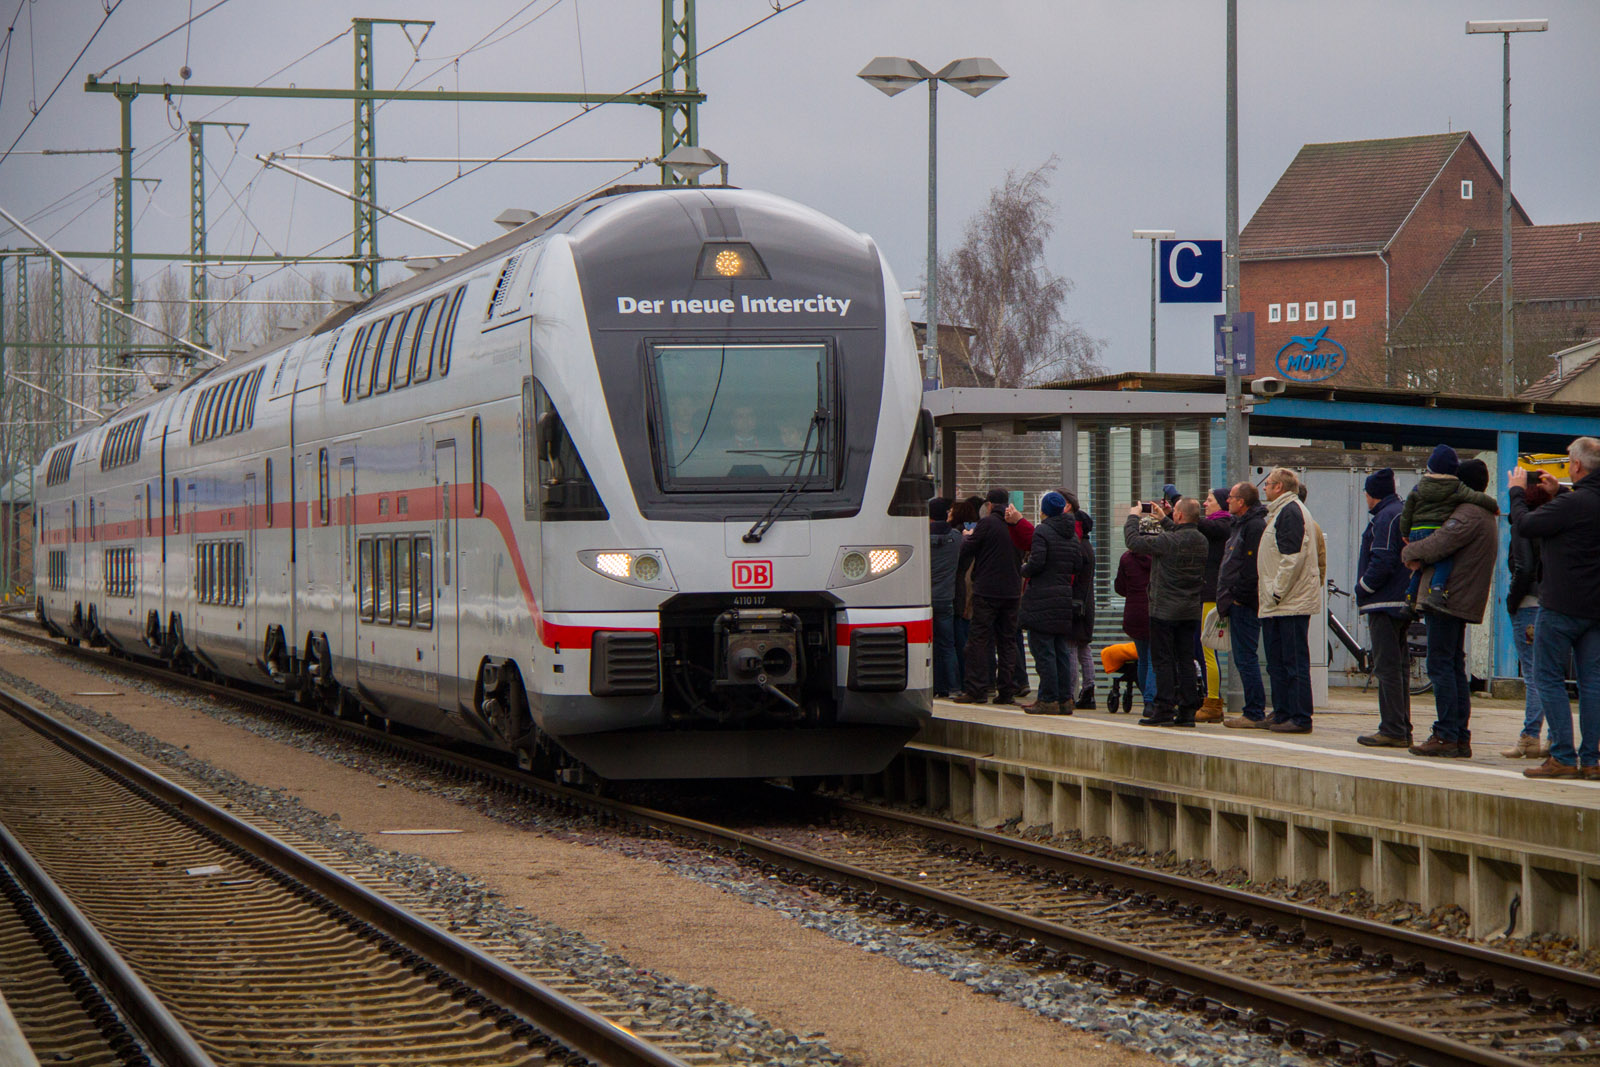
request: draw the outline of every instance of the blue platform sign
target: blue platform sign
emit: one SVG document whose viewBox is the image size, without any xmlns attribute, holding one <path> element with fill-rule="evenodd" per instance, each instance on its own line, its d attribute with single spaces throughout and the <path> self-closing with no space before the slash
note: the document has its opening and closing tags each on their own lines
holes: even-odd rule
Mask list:
<svg viewBox="0 0 1600 1067">
<path fill-rule="evenodd" d="M 1253 312 L 1238 312 L 1233 316 L 1234 330 L 1233 352 L 1235 368 L 1240 375 L 1253 375 L 1255 371 L 1255 336 Z M 1218 376 L 1227 375 L 1225 337 L 1223 330 L 1227 315 L 1217 315 L 1213 317 L 1214 323 L 1214 374 Z"/>
<path fill-rule="evenodd" d="M 1221 303 L 1223 290 L 1223 242 L 1219 240 L 1161 240 L 1159 244 L 1159 299 L 1161 303 Z"/>
</svg>

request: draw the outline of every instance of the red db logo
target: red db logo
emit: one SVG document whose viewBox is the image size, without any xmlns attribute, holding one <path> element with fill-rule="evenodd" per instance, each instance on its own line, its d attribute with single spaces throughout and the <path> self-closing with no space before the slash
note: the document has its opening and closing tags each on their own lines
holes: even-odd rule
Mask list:
<svg viewBox="0 0 1600 1067">
<path fill-rule="evenodd" d="M 734 588 L 753 589 L 771 589 L 773 582 L 773 570 L 771 561 L 735 561 L 732 566 L 732 584 Z"/>
</svg>

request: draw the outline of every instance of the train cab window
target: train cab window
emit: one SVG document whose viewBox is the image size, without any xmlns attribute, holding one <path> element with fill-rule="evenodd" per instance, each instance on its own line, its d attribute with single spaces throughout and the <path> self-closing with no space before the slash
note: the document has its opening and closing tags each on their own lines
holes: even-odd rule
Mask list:
<svg viewBox="0 0 1600 1067">
<path fill-rule="evenodd" d="M 413 588 L 412 583 L 413 571 L 412 540 L 408 537 L 396 537 L 394 541 L 394 621 L 396 625 L 411 626 L 413 617 Z"/>
<path fill-rule="evenodd" d="M 427 381 L 433 376 L 434 350 L 438 335 L 438 328 L 446 298 L 444 294 L 429 301 L 422 312 L 410 373 L 409 381 L 416 383 Z"/>
<path fill-rule="evenodd" d="M 375 617 L 373 582 L 374 564 L 373 542 L 371 538 L 363 538 L 358 541 L 357 552 L 357 587 L 360 601 L 359 606 L 360 618 L 366 621 L 373 621 Z"/>
<path fill-rule="evenodd" d="M 483 476 L 482 425 L 480 417 L 474 416 L 471 422 L 471 456 L 473 500 L 474 514 L 480 517 L 483 513 Z"/>
<path fill-rule="evenodd" d="M 730 345 L 704 344 L 650 345 L 647 362 L 652 443 L 660 485 L 668 492 L 750 490 L 785 486 L 799 479 L 801 490 L 832 488 L 837 420 L 830 419 L 832 368 L 828 346 L 820 343 Z"/>
<path fill-rule="evenodd" d="M 393 572 L 393 541 L 388 538 L 380 538 L 375 541 L 376 549 L 374 590 L 375 594 L 374 603 L 376 621 L 382 623 L 390 623 L 394 622 Z"/>
<path fill-rule="evenodd" d="M 532 383 L 534 420 L 527 440 L 534 452 L 534 462 L 524 464 L 525 478 L 531 474 L 538 483 L 533 487 L 525 486 L 525 498 L 531 494 L 537 499 L 540 519 L 546 521 L 604 520 L 610 516 L 559 413 L 541 384 L 535 379 Z"/>
<path fill-rule="evenodd" d="M 431 628 L 433 621 L 434 592 L 433 587 L 433 560 L 432 537 L 419 536 L 414 539 L 413 582 L 414 624 L 420 628 Z"/>
<path fill-rule="evenodd" d="M 329 477 L 328 454 L 326 447 L 319 450 L 318 469 L 319 522 L 325 526 L 329 523 Z"/>
</svg>

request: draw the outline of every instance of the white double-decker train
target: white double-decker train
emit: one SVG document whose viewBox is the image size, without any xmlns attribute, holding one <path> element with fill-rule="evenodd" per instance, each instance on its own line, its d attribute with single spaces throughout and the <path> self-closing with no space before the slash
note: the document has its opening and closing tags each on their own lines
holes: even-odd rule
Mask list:
<svg viewBox="0 0 1600 1067">
<path fill-rule="evenodd" d="M 522 765 L 555 771 L 585 766 L 604 778 L 807 776 L 880 770 L 929 715 L 931 630 L 926 544 L 932 437 L 910 323 L 893 276 L 871 240 L 794 202 L 736 189 L 617 189 L 528 224 L 280 342 L 144 399 L 58 445 L 40 463 L 36 513 L 37 616 L 54 633 L 189 670 L 282 689 L 337 714 L 364 715 L 514 752 Z"/>
</svg>

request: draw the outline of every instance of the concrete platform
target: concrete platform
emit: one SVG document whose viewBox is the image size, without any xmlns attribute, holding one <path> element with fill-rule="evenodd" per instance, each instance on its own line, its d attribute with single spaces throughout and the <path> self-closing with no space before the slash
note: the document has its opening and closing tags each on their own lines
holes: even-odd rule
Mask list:
<svg viewBox="0 0 1600 1067">
<path fill-rule="evenodd" d="M 1279 735 L 1206 724 L 1190 730 L 1138 727 L 1136 716 L 1080 711 L 1070 717 L 1028 716 L 1013 708 L 935 703 L 935 720 L 885 773 L 851 783 L 865 794 L 920 803 L 982 827 L 1011 822 L 1080 833 L 1208 861 L 1218 870 L 1241 868 L 1255 881 L 1323 879 L 1336 892 L 1365 888 L 1380 902 L 1402 898 L 1428 907 L 1457 905 L 1471 914 L 1476 937 L 1506 929 L 1515 906 L 1515 934 L 1558 933 L 1600 947 L 1600 782 L 1538 782 L 1519 773 L 1532 762 L 1500 757 L 1521 730 L 1522 702 L 1474 699 L 1471 760 L 1418 758 L 1401 749 L 1363 749 L 1354 738 L 1376 728 L 1376 694 L 1335 688 L 1308 735 Z M 1434 714 L 1430 693 L 1412 700 L 1416 739 L 1426 738 Z"/>
</svg>

